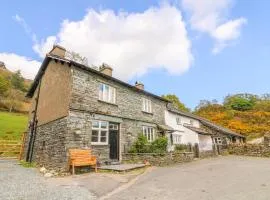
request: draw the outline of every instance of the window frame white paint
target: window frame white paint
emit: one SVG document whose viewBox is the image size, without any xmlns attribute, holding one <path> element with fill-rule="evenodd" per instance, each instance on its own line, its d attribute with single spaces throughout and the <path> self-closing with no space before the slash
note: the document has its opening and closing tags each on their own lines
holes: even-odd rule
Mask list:
<svg viewBox="0 0 270 200">
<path fill-rule="evenodd" d="M 152 113 L 152 101 L 151 100 L 146 98 L 142 98 L 142 111 L 148 113 Z"/>
<path fill-rule="evenodd" d="M 91 143 L 93 145 L 108 145 L 109 129 L 109 122 L 105 121 L 97 120 L 93 120 L 92 122 L 92 126 Z M 93 142 L 92 140 L 93 136 L 93 131 L 97 131 L 98 135 L 97 136 L 98 140 L 97 142 Z M 101 136 L 101 132 L 102 132 L 106 131 L 106 137 L 105 135 L 106 140 L 107 141 L 103 142 L 102 143 L 101 138 L 105 136 Z M 107 124 L 106 128 L 102 128 L 102 123 L 106 123 Z M 94 127 L 94 123 L 97 122 L 98 122 L 98 127 Z"/>
<path fill-rule="evenodd" d="M 175 145 L 180 144 L 181 144 L 182 139 L 182 135 L 178 134 L 172 134 L 173 144 L 177 144 Z"/>
<path fill-rule="evenodd" d="M 142 126 L 143 135 L 146 137 L 148 142 L 152 142 L 154 141 L 156 136 L 155 137 L 156 131 L 155 133 L 155 128 L 150 126 Z"/>
<path fill-rule="evenodd" d="M 99 94 L 99 100 L 110 103 L 115 104 L 116 104 L 116 88 L 104 83 L 100 82 L 99 85 L 99 90 L 98 88 Z"/>
</svg>

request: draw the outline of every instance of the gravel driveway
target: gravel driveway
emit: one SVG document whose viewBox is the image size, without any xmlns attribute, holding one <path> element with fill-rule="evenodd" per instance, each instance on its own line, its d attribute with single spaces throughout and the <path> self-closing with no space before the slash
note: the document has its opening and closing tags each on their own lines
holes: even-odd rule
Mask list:
<svg viewBox="0 0 270 200">
<path fill-rule="evenodd" d="M 18 165 L 17 161 L 5 160 L 0 160 L 0 199 L 3 200 L 66 200 L 92 200 L 96 197 L 85 188 L 78 185 L 60 185 L 55 182 L 54 179 L 48 178 L 44 178 L 36 169 L 30 168 L 25 168 Z"/>
</svg>

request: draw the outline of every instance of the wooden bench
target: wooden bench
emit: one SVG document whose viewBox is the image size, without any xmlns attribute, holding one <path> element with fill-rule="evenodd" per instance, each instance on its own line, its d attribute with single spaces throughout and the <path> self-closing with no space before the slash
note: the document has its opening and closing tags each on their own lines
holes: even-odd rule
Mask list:
<svg viewBox="0 0 270 200">
<path fill-rule="evenodd" d="M 91 154 L 91 150 L 77 149 L 69 149 L 69 154 L 70 158 L 69 162 L 69 166 L 72 166 L 72 174 L 75 174 L 75 166 L 94 166 L 95 168 L 95 172 L 97 172 L 97 163 L 96 156 L 95 156 Z"/>
</svg>

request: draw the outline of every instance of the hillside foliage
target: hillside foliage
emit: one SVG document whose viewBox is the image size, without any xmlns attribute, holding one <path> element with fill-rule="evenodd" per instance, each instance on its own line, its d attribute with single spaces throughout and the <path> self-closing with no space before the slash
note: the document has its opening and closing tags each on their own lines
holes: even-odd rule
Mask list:
<svg viewBox="0 0 270 200">
<path fill-rule="evenodd" d="M 249 94 L 237 94 L 233 95 L 228 95 L 224 100 L 222 104 L 218 104 L 216 100 L 212 101 L 205 100 L 201 101 L 199 105 L 195 108 L 195 114 L 208 119 L 213 122 L 228 128 L 236 132 L 247 136 L 247 139 L 251 139 L 263 136 L 265 134 L 270 132 L 270 94 L 267 94 L 260 96 Z"/>
<path fill-rule="evenodd" d="M 0 69 L 0 110 L 2 110 L 12 112 L 26 112 L 28 111 L 29 103 L 28 101 L 25 97 L 26 92 L 28 89 L 31 83 L 31 81 L 27 80 L 24 79 L 21 74 L 19 70 L 14 73 L 11 72 L 6 69 Z"/>
</svg>

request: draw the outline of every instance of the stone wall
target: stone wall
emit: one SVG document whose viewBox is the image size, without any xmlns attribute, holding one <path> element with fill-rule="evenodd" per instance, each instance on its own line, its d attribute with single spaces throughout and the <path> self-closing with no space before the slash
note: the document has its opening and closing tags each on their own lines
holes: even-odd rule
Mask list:
<svg viewBox="0 0 270 200">
<path fill-rule="evenodd" d="M 44 166 L 48 169 L 55 169 L 61 171 L 67 171 L 67 165 L 68 157 L 67 152 L 65 147 L 67 130 L 67 118 L 65 117 L 37 127 L 36 136 L 34 146 L 33 161 L 39 165 Z"/>
<path fill-rule="evenodd" d="M 115 81 L 104 78 L 102 76 L 73 67 L 72 69 L 73 73 L 72 77 L 72 87 L 71 102 L 70 107 L 74 109 L 90 112 L 113 116 L 118 117 L 143 121 L 152 123 L 161 124 L 165 124 L 165 119 L 164 114 L 166 107 L 167 102 L 163 101 L 141 92 L 137 89 L 131 88 L 123 85 Z M 116 89 L 116 103 L 114 104 L 104 102 L 99 100 L 99 83 L 104 83 L 110 85 Z M 149 113 L 142 112 L 142 97 L 152 100 L 152 109 L 153 113 L 149 114 Z"/>
<path fill-rule="evenodd" d="M 146 161 L 150 163 L 151 165 L 156 166 L 163 166 L 180 163 L 193 161 L 192 160 L 194 159 L 194 153 L 192 152 L 185 152 L 181 153 L 166 153 L 162 154 L 148 153 L 125 153 L 122 155 L 123 161 L 124 162 L 133 163 L 137 163 L 141 162 L 142 163 Z"/>
<path fill-rule="evenodd" d="M 254 144 L 230 144 L 232 145 L 228 145 L 228 152 L 231 154 L 238 155 L 249 156 L 266 157 L 270 157 L 270 146 L 266 145 Z"/>
</svg>

